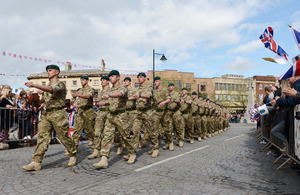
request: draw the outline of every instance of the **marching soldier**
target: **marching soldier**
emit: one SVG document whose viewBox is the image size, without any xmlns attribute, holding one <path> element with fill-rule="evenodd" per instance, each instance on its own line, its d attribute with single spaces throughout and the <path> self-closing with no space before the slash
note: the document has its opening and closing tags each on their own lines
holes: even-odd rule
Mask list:
<svg viewBox="0 0 300 195">
<path fill-rule="evenodd" d="M 159 76 L 155 76 L 157 77 L 154 77 L 154 82 L 155 88 L 153 91 L 153 110 L 154 108 L 153 117 L 153 130 L 150 134 L 150 138 L 152 143 L 152 150 L 148 154 L 152 154 L 152 158 L 156 158 L 158 156 L 159 152 L 159 135 L 161 135 L 163 126 L 163 122 L 165 111 L 165 106 L 167 102 L 168 92 L 168 90 L 162 87 L 161 84 L 161 79 Z"/>
<path fill-rule="evenodd" d="M 106 75 L 105 75 L 101 77 L 101 83 L 102 89 L 98 91 L 98 105 L 100 106 L 98 111 L 97 112 L 97 116 L 96 118 L 94 127 L 95 127 L 94 139 L 93 152 L 92 154 L 88 156 L 88 159 L 98 158 L 99 152 L 101 148 L 101 141 L 103 138 L 103 132 L 105 123 L 107 119 L 107 114 L 108 116 L 109 110 L 108 105 L 105 105 L 105 102 L 107 102 L 107 100 L 102 98 L 102 96 L 109 93 L 109 77 Z"/>
<path fill-rule="evenodd" d="M 149 135 L 152 131 L 152 125 L 150 121 L 151 117 L 151 100 L 153 88 L 151 85 L 146 84 L 146 82 L 147 78 L 145 73 L 141 71 L 137 76 L 139 84 L 140 84 L 136 92 L 133 96 L 129 97 L 128 100 L 136 100 L 136 103 L 137 117 L 133 122 L 133 144 L 135 152 L 136 152 L 139 145 L 140 135 L 140 131 L 143 126 L 144 132 L 144 134 L 148 134 Z M 156 145 L 158 145 L 158 139 L 156 140 L 152 140 L 151 138 L 152 144 L 152 148 L 153 146 L 156 150 Z M 128 163 L 130 159 L 131 158 L 129 158 Z M 146 138 L 143 139 L 147 140 Z"/>
<path fill-rule="evenodd" d="M 129 153 L 129 159 L 127 163 L 130 164 L 134 163 L 136 158 L 136 154 L 132 144 L 129 140 L 129 137 L 126 136 L 126 132 L 128 132 L 129 125 L 128 122 L 128 118 L 125 112 L 126 105 L 127 99 L 127 88 L 120 83 L 120 73 L 116 70 L 112 70 L 109 74 L 110 81 L 112 85 L 112 87 L 107 94 L 101 96 L 107 101 L 100 104 L 109 106 L 109 112 L 105 124 L 101 146 L 101 152 L 100 150 L 101 160 L 97 163 L 93 164 L 94 167 L 99 169 L 108 167 L 108 160 L 110 152 L 111 147 L 113 143 L 116 128 L 119 130 L 121 138 L 122 138 Z"/>
<path fill-rule="evenodd" d="M 60 70 L 57 65 L 47 65 L 46 69 L 50 83 L 46 86 L 32 83 L 33 82 L 27 82 L 24 84 L 28 87 L 34 87 L 43 91 L 44 91 L 44 98 L 46 111 L 43 113 L 42 118 L 38 125 L 38 136 L 37 145 L 34 153 L 32 156 L 32 162 L 29 164 L 22 167 L 23 169 L 31 171 L 34 170 L 41 170 L 41 163 L 44 157 L 49 145 L 52 131 L 55 129 L 59 138 L 61 142 L 66 148 L 70 156 L 68 166 L 72 166 L 76 165 L 77 157 L 77 151 L 73 141 L 68 135 L 69 127 L 68 123 L 67 114 L 64 109 L 65 104 L 65 100 L 67 91 L 64 83 L 59 80 L 58 77 Z"/>
<path fill-rule="evenodd" d="M 76 148 L 78 148 L 80 136 L 82 132 L 83 128 L 84 128 L 90 143 L 89 145 L 92 145 L 94 138 L 95 115 L 95 113 L 93 107 L 93 97 L 95 92 L 93 88 L 88 85 L 89 80 L 88 76 L 82 76 L 80 80 L 81 82 L 82 88 L 75 93 L 72 94 L 72 97 L 77 99 L 76 101 L 79 107 L 77 109 L 75 117 L 74 128 L 74 132 L 72 136 Z"/>
<path fill-rule="evenodd" d="M 201 118 L 199 110 L 200 104 L 200 100 L 198 100 L 196 92 L 192 92 L 192 100 L 191 111 L 194 127 L 194 137 L 198 139 L 198 141 L 201 141 L 202 134 L 201 127 Z"/>
<path fill-rule="evenodd" d="M 185 135 L 186 137 L 190 142 L 192 145 L 194 142 L 194 122 L 191 111 L 192 98 L 187 94 L 188 92 L 187 88 L 182 88 L 181 92 L 182 92 L 181 98 L 181 102 L 180 111 L 181 112 L 185 122 Z"/>
<path fill-rule="evenodd" d="M 183 148 L 184 141 L 183 143 L 184 137 L 184 131 L 185 127 L 184 120 L 179 109 L 180 107 L 179 103 L 180 101 L 180 95 L 179 93 L 174 91 L 174 83 L 169 83 L 168 87 L 169 91 L 168 99 L 167 104 L 168 102 L 167 109 L 164 120 L 164 125 L 166 140 L 165 138 L 166 145 L 162 148 L 164 149 L 168 149 L 173 152 L 174 148 L 172 134 L 172 128 L 176 130 L 175 134 L 178 141 L 179 146 Z"/>
</svg>

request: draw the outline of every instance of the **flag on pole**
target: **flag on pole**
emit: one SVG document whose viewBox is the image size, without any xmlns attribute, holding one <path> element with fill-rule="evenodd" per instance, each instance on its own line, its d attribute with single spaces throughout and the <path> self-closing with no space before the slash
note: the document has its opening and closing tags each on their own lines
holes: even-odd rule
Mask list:
<svg viewBox="0 0 300 195">
<path fill-rule="evenodd" d="M 284 59 L 288 60 L 288 54 L 274 41 L 273 36 L 273 29 L 271 27 L 267 27 L 269 28 L 266 28 L 261 36 L 259 37 L 262 42 L 266 48 L 267 48 L 274 52 L 280 56 L 286 58 Z"/>
<path fill-rule="evenodd" d="M 267 61 L 269 61 L 275 63 L 282 64 L 286 64 L 287 63 L 281 56 L 277 55 L 273 58 L 261 58 Z"/>
<path fill-rule="evenodd" d="M 289 26 L 292 30 L 293 35 L 295 39 L 297 45 L 300 51 L 300 32 L 292 27 L 290 24 Z"/>
<path fill-rule="evenodd" d="M 283 80 L 287 79 L 291 77 L 300 76 L 300 60 L 298 60 L 295 64 L 288 69 L 288 71 L 279 77 L 278 80 Z"/>
</svg>

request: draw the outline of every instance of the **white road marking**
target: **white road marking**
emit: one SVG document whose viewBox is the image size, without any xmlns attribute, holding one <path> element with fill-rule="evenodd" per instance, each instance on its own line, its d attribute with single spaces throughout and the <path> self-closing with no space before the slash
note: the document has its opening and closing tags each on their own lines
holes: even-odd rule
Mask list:
<svg viewBox="0 0 300 195">
<path fill-rule="evenodd" d="M 192 150 L 188 152 L 186 152 L 182 154 L 172 157 L 169 158 L 155 163 L 139 168 L 134 170 L 134 171 L 138 172 L 152 167 L 163 163 L 169 161 L 180 157 L 191 153 L 197 151 L 201 150 L 210 146 L 208 145 L 206 146 L 205 146 Z"/>
<path fill-rule="evenodd" d="M 244 136 L 246 134 L 241 134 L 243 135 L 236 136 L 225 140 L 223 141 L 228 141 L 236 138 Z"/>
</svg>

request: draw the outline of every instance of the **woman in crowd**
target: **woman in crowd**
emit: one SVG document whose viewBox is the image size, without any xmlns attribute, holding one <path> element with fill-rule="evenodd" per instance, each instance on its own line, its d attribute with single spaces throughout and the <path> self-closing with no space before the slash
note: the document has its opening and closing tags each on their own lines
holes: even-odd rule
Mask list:
<svg viewBox="0 0 300 195">
<path fill-rule="evenodd" d="M 20 132 L 22 132 L 23 139 L 31 139 L 31 124 L 30 120 L 31 116 L 31 111 L 29 103 L 28 104 L 27 94 L 25 91 L 21 91 L 20 93 L 20 97 L 17 101 L 17 105 L 19 109 L 18 112 L 19 118 L 19 122 Z"/>
<path fill-rule="evenodd" d="M 33 136 L 37 133 L 37 125 L 39 120 L 40 112 L 41 112 L 40 109 L 41 103 L 40 98 L 38 94 L 39 93 L 33 93 L 29 98 L 29 104 L 31 108 L 31 130 L 33 129 L 32 137 Z"/>
</svg>

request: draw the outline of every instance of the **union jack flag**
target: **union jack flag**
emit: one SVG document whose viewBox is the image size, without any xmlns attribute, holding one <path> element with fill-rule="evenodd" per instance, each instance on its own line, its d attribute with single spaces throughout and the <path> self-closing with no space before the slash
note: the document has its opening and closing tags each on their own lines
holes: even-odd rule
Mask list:
<svg viewBox="0 0 300 195">
<path fill-rule="evenodd" d="M 273 36 L 273 31 L 272 27 L 267 27 L 264 31 L 262 35 L 259 37 L 262 42 L 266 48 L 267 48 L 274 52 L 280 56 L 285 58 L 287 61 L 288 54 L 274 41 Z"/>
<path fill-rule="evenodd" d="M 5 136 L 5 133 L 3 129 L 0 133 L 0 142 L 4 140 Z"/>
<path fill-rule="evenodd" d="M 300 76 L 300 60 L 298 60 L 295 64 L 288 69 L 288 71 L 279 77 L 278 80 L 283 80 L 287 79 L 291 77 Z"/>
</svg>

